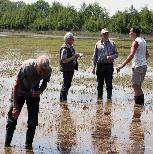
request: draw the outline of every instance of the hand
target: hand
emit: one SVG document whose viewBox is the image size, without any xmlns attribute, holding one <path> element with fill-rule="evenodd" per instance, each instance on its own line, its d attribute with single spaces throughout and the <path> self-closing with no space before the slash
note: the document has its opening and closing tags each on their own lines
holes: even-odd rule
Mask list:
<svg viewBox="0 0 153 154">
<path fill-rule="evenodd" d="M 120 72 L 121 66 L 118 66 L 116 69 L 118 74 Z"/>
<path fill-rule="evenodd" d="M 95 68 L 93 68 L 92 73 L 95 74 Z"/>
<path fill-rule="evenodd" d="M 13 117 L 16 121 L 18 117 L 19 115 L 19 111 L 15 108 L 17 107 L 13 107 L 12 114 Z"/>
<path fill-rule="evenodd" d="M 83 53 L 79 53 L 79 57 L 82 57 L 83 55 Z"/>
<path fill-rule="evenodd" d="M 81 55 L 79 53 L 75 53 L 74 56 L 76 58 L 77 58 Z"/>
<path fill-rule="evenodd" d="M 107 60 L 113 59 L 110 57 L 112 56 L 107 56 L 107 58 L 106 56 Z"/>
<path fill-rule="evenodd" d="M 32 97 L 39 97 L 41 93 L 40 91 L 34 91 L 33 89 L 32 93 Z"/>
</svg>

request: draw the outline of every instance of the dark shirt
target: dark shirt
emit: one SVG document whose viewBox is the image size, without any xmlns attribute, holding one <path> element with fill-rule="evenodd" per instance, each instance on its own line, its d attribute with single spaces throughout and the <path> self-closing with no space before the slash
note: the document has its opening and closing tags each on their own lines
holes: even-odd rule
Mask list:
<svg viewBox="0 0 153 154">
<path fill-rule="evenodd" d="M 21 80 L 22 81 L 17 90 L 17 95 L 21 95 L 22 96 L 27 95 L 31 95 L 31 91 L 34 90 L 42 90 L 43 92 L 44 88 L 43 85 L 39 85 L 41 80 L 42 80 L 42 84 L 46 82 L 49 82 L 50 81 L 51 71 L 51 67 L 50 70 L 49 69 L 48 74 L 45 76 L 40 76 L 37 74 L 36 67 L 35 67 L 37 63 L 36 60 L 37 59 L 29 59 L 25 61 L 21 66 L 19 71 L 17 75 L 17 78 Z"/>
<path fill-rule="evenodd" d="M 61 52 L 61 58 L 60 56 L 61 60 L 64 60 L 68 58 L 68 53 L 66 52 L 69 52 L 65 49 L 67 48 L 69 48 L 71 50 L 72 54 L 73 57 L 75 53 L 75 50 L 73 46 L 71 44 L 71 46 L 67 44 L 62 45 L 63 48 Z M 74 66 L 76 63 L 76 57 L 73 61 Z M 65 47 L 66 47 L 66 48 L 65 48 Z"/>
</svg>

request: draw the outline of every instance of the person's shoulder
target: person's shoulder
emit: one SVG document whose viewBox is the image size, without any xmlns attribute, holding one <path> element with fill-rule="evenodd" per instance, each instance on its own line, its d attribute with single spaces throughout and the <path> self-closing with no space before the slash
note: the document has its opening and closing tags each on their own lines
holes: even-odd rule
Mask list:
<svg viewBox="0 0 153 154">
<path fill-rule="evenodd" d="M 143 43 L 141 42 L 146 43 L 145 39 L 142 37 L 137 37 L 135 40 L 136 43 L 140 44 Z"/>
<path fill-rule="evenodd" d="M 115 42 L 113 40 L 109 39 L 110 44 L 115 45 Z"/>
<path fill-rule="evenodd" d="M 24 63 L 21 64 L 25 65 L 23 64 L 28 64 L 32 63 L 36 61 L 36 59 L 31 58 L 29 59 L 28 59 L 22 62 Z"/>
<path fill-rule="evenodd" d="M 36 63 L 36 59 L 33 59 L 31 58 L 26 60 L 22 63 L 21 67 L 23 68 L 23 69 L 34 66 Z"/>
<path fill-rule="evenodd" d="M 67 48 L 67 46 L 64 42 L 64 44 L 62 44 L 61 48 Z"/>
<path fill-rule="evenodd" d="M 99 40 L 96 42 L 96 46 L 97 45 L 101 44 L 101 40 Z"/>
<path fill-rule="evenodd" d="M 136 40 L 134 41 L 141 42 L 146 40 L 142 37 L 138 37 L 135 39 Z"/>
<path fill-rule="evenodd" d="M 60 49 L 61 52 L 62 50 L 62 52 L 67 50 L 67 48 L 68 48 L 66 44 L 63 44 Z"/>
</svg>

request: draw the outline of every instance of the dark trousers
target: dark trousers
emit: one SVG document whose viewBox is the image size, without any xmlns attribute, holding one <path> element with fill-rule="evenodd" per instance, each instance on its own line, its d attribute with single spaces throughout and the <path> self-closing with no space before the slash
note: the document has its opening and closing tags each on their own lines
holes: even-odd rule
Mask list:
<svg viewBox="0 0 153 154">
<path fill-rule="evenodd" d="M 28 127 L 27 134 L 28 134 L 26 139 L 27 144 L 32 144 L 33 139 L 35 132 L 36 127 L 38 124 L 38 120 L 39 104 L 40 98 L 38 97 L 29 97 L 21 96 L 17 96 L 17 101 L 19 113 L 20 113 L 25 102 L 26 101 L 28 112 L 28 122 L 27 120 Z M 16 120 L 12 117 L 13 103 L 13 99 L 11 99 L 11 106 L 8 113 L 8 117 L 7 121 L 6 130 L 7 130 L 6 135 L 5 145 L 8 146 L 10 145 L 13 135 L 15 128 L 16 130 L 17 121 L 18 120 Z M 31 138 L 29 142 L 29 140 L 30 136 Z"/>
<path fill-rule="evenodd" d="M 66 71 L 64 72 L 63 73 L 63 83 L 60 94 L 60 101 L 64 101 L 68 99 L 67 98 L 68 91 L 71 86 L 72 79 L 74 74 L 74 71 Z"/>
<path fill-rule="evenodd" d="M 98 97 L 102 97 L 103 93 L 103 88 L 104 82 L 104 80 L 106 84 L 107 98 L 110 99 L 111 99 L 112 93 L 112 89 L 113 89 L 112 85 L 113 73 L 114 69 L 113 67 L 113 63 L 97 63 L 97 68 L 96 72 L 98 85 L 97 88 L 98 93 Z"/>
</svg>

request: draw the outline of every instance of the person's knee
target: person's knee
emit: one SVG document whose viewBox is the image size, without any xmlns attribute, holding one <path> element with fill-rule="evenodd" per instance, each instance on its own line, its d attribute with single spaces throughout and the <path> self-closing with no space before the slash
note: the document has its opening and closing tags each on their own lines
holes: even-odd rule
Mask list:
<svg viewBox="0 0 153 154">
<path fill-rule="evenodd" d="M 6 129 L 13 130 L 17 129 L 16 128 L 16 123 L 9 123 L 6 125 Z"/>
<path fill-rule="evenodd" d="M 100 80 L 98 81 L 98 85 L 104 86 L 102 85 L 104 85 L 104 81 Z"/>
<path fill-rule="evenodd" d="M 67 83 L 66 85 L 65 83 L 65 90 L 68 91 L 71 86 L 71 83 Z"/>
<path fill-rule="evenodd" d="M 138 84 L 134 84 L 132 85 L 133 89 L 137 89 L 137 90 L 141 89 L 141 85 Z"/>
</svg>

